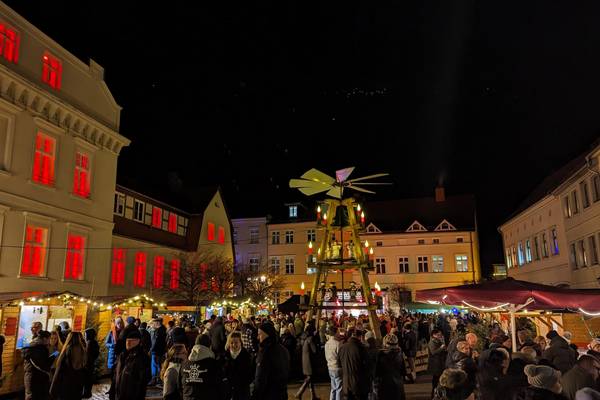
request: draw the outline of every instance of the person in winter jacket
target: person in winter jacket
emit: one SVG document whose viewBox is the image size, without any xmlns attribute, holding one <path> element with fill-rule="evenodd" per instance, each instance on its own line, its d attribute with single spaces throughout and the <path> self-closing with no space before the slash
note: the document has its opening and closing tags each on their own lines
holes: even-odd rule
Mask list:
<svg viewBox="0 0 600 400">
<path fill-rule="evenodd" d="M 50 391 L 52 398 L 58 400 L 80 400 L 82 396 L 85 381 L 86 353 L 86 348 L 83 337 L 80 332 L 69 332 L 64 345 L 57 362 L 57 368 L 52 380 Z"/>
<path fill-rule="evenodd" d="M 314 337 L 316 329 L 313 323 L 309 323 L 306 328 L 304 341 L 302 345 L 302 368 L 305 378 L 303 383 L 295 395 L 295 399 L 300 399 L 308 386 L 311 395 L 311 399 L 317 399 L 315 386 L 312 379 L 313 371 L 313 367 L 316 364 L 317 348 Z"/>
<path fill-rule="evenodd" d="M 374 374 L 375 378 L 374 383 L 374 392 L 377 399 L 388 399 L 405 400 L 404 383 L 404 379 L 406 372 L 402 351 L 399 346 L 397 336 L 393 334 L 388 334 L 383 339 L 383 349 L 378 354 Z"/>
<path fill-rule="evenodd" d="M 300 313 L 297 313 L 294 320 L 294 328 L 296 336 L 299 337 L 304 331 L 304 322 L 301 317 Z"/>
<path fill-rule="evenodd" d="M 256 364 L 256 370 L 254 380 L 254 388 L 251 399 L 254 400 L 287 400 L 287 383 L 289 372 L 290 359 L 287 350 L 282 345 L 278 343 L 276 331 L 271 323 L 266 322 L 261 324 L 258 330 L 258 335 L 260 343 Z"/>
<path fill-rule="evenodd" d="M 439 382 L 439 379 L 445 367 L 445 362 L 447 355 L 443 332 L 437 328 L 431 331 L 431 338 L 428 344 L 428 371 L 432 376 L 432 395 Z"/>
<path fill-rule="evenodd" d="M 63 321 L 59 323 L 60 330 L 58 331 L 60 336 L 61 342 L 65 343 L 68 336 L 68 335 L 71 331 L 69 324 L 67 321 Z"/>
<path fill-rule="evenodd" d="M 528 378 L 529 386 L 523 389 L 515 396 L 515 400 L 565 400 L 566 398 L 561 394 L 562 388 L 560 381 L 561 373 L 551 367 L 543 365 L 527 365 L 524 371 Z"/>
<path fill-rule="evenodd" d="M 228 337 L 225 348 L 226 352 L 223 359 L 226 387 L 226 400 L 250 400 L 250 385 L 254 377 L 254 371 L 251 357 L 247 350 L 242 345 L 242 341 L 241 332 L 237 331 L 233 331 Z"/>
<path fill-rule="evenodd" d="M 549 363 L 564 374 L 574 366 L 577 359 L 577 353 L 570 347 L 566 340 L 559 335 L 555 330 L 550 330 L 546 336 L 550 341 L 550 345 L 543 353 L 541 357 L 549 361 Z"/>
<path fill-rule="evenodd" d="M 163 382 L 163 400 L 182 400 L 182 388 L 180 376 L 181 376 L 181 366 L 183 362 L 188 356 L 186 348 L 184 344 L 174 344 L 169 350 L 166 358 L 162 366 L 160 378 Z"/>
<path fill-rule="evenodd" d="M 129 331 L 125 339 L 125 351 L 121 352 L 118 357 L 114 375 L 115 377 L 114 391 L 116 400 L 144 400 L 146 393 L 146 385 L 151 376 L 149 356 L 146 354 L 141 346 L 141 335 L 138 329 L 134 329 Z"/>
<path fill-rule="evenodd" d="M 50 355 L 48 349 L 50 333 L 43 330 L 36 332 L 36 336 L 30 343 L 28 347 L 23 348 L 22 352 L 24 364 L 24 378 L 25 400 L 45 400 L 49 398 L 50 378 L 50 368 L 57 354 Z"/>
<path fill-rule="evenodd" d="M 504 350 L 493 350 L 478 373 L 477 378 L 479 390 L 479 398 L 489 400 L 502 400 L 512 398 L 513 388 L 518 387 L 513 384 L 514 377 L 506 375 L 509 364 L 509 354 Z"/>
<path fill-rule="evenodd" d="M 210 338 L 206 335 L 200 335 L 187 359 L 181 364 L 181 377 L 183 400 L 194 400 L 203 398 L 208 393 L 218 393 L 219 376 L 218 365 L 214 354 L 210 348 Z"/>
<path fill-rule="evenodd" d="M 586 387 L 597 388 L 597 382 L 599 374 L 600 364 L 600 360 L 588 354 L 581 356 L 577 361 L 574 367 L 562 376 L 561 382 L 563 389 L 563 395 L 570 400 L 575 400 L 575 395 L 578 390 Z"/>
<path fill-rule="evenodd" d="M 474 400 L 474 395 L 470 386 L 467 375 L 465 372 L 459 369 L 446 368 L 440 377 L 439 383 L 434 392 L 433 400 Z"/>
<path fill-rule="evenodd" d="M 469 386 L 472 392 L 476 386 L 476 380 L 477 366 L 474 361 L 471 354 L 471 349 L 466 341 L 462 341 L 457 344 L 457 351 L 453 354 L 452 359 L 452 363 L 451 368 L 460 369 L 464 371 L 467 374 Z"/>
<path fill-rule="evenodd" d="M 220 358 L 223 354 L 225 350 L 226 338 L 225 326 L 224 326 L 222 317 L 217 317 L 214 322 L 210 329 L 211 349 L 217 358 Z"/>
<path fill-rule="evenodd" d="M 342 384 L 342 371 L 339 360 L 339 350 L 342 344 L 343 336 L 338 333 L 336 327 L 331 327 L 329 331 L 329 338 L 325 345 L 325 356 L 330 378 L 330 400 L 341 400 Z"/>
<path fill-rule="evenodd" d="M 402 338 L 401 347 L 403 352 L 407 359 L 408 367 L 410 371 L 410 379 L 413 383 L 416 378 L 415 364 L 414 364 L 417 351 L 417 338 L 416 334 L 412 328 L 412 323 L 406 323 L 403 328 L 402 334 Z"/>
<path fill-rule="evenodd" d="M 160 370 L 166 354 L 167 336 L 166 329 L 162 323 L 162 319 L 153 319 L 154 329 L 151 335 L 152 346 L 151 344 L 151 364 L 152 378 L 150 384 L 156 384 L 160 379 Z"/>
<path fill-rule="evenodd" d="M 347 399 L 366 400 L 370 391 L 371 383 L 369 380 L 368 365 L 368 352 L 364 345 L 361 343 L 362 331 L 350 328 L 348 331 L 349 338 L 347 342 L 339 348 L 339 356 L 342 372 L 343 379 L 342 384 L 342 397 Z"/>
<path fill-rule="evenodd" d="M 140 325 L 138 329 L 140 331 L 141 337 L 141 345 L 144 350 L 147 354 L 150 354 L 150 352 L 152 345 L 152 341 L 150 333 L 147 329 L 147 322 L 140 322 Z"/>
<path fill-rule="evenodd" d="M 100 352 L 98 343 L 96 339 L 96 332 L 93 328 L 85 329 L 85 339 L 86 359 L 84 375 L 84 383 L 83 398 L 88 398 L 92 397 L 92 388 L 94 380 L 95 363 L 99 356 Z"/>
<path fill-rule="evenodd" d="M 105 339 L 104 344 L 107 349 L 107 367 L 111 372 L 116 365 L 116 357 L 115 348 L 120 335 L 124 328 L 124 323 L 122 317 L 116 317 L 113 324 L 111 324 L 111 328 L 107 335 Z"/>
</svg>

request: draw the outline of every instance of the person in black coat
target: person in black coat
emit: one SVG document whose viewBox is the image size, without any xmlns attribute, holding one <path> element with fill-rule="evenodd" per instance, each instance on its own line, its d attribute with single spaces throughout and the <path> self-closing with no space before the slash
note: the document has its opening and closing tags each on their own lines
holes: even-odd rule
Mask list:
<svg viewBox="0 0 600 400">
<path fill-rule="evenodd" d="M 555 330 L 550 330 L 546 336 L 550 341 L 550 346 L 543 352 L 542 357 L 550 362 L 553 366 L 564 374 L 574 366 L 577 360 L 578 353 L 570 347 L 566 340 L 559 335 Z"/>
<path fill-rule="evenodd" d="M 242 342 L 241 332 L 235 331 L 228 336 L 226 347 L 226 352 L 224 356 L 224 368 L 227 388 L 226 393 L 226 400 L 250 400 L 250 388 L 254 375 L 254 370 L 252 366 L 252 360 L 249 352 L 243 347 Z"/>
<path fill-rule="evenodd" d="M 317 346 L 315 343 L 315 334 L 316 330 L 313 323 L 308 323 L 306 329 L 304 339 L 302 346 L 302 368 L 305 378 L 303 383 L 294 397 L 298 399 L 302 397 L 302 395 L 308 386 L 311 395 L 311 399 L 317 399 L 315 387 L 312 378 L 314 367 L 316 366 Z"/>
<path fill-rule="evenodd" d="M 256 400 L 287 400 L 287 382 L 289 374 L 289 355 L 285 347 L 278 343 L 277 334 L 273 325 L 269 322 L 262 323 L 258 329 L 259 345 L 259 351 L 257 356 L 256 369 L 254 381 L 254 388 L 251 399 Z"/>
<path fill-rule="evenodd" d="M 92 388 L 94 381 L 95 362 L 98 358 L 100 353 L 99 349 L 99 345 L 96 339 L 96 332 L 93 328 L 85 329 L 86 353 L 86 360 L 84 382 L 83 398 L 90 398 L 92 395 Z"/>
<path fill-rule="evenodd" d="M 29 346 L 24 348 L 22 352 L 24 364 L 24 378 L 25 400 L 45 400 L 49 398 L 50 378 L 50 372 L 51 366 L 57 354 L 50 355 L 48 349 L 50 334 L 48 331 L 40 330 L 35 338 L 31 341 Z"/>
<path fill-rule="evenodd" d="M 130 330 L 125 338 L 125 350 L 118 356 L 117 363 L 115 370 L 115 400 L 145 400 L 147 382 L 149 381 L 151 376 L 149 356 L 146 354 L 141 346 L 141 334 L 137 328 Z"/>
<path fill-rule="evenodd" d="M 145 322 L 141 322 L 140 325 L 139 329 L 141 336 L 141 345 L 144 350 L 147 354 L 150 354 L 150 351 L 152 347 L 152 339 L 150 334 L 147 329 L 147 323 Z"/>
<path fill-rule="evenodd" d="M 219 371 L 219 366 L 213 353 L 210 348 L 210 338 L 206 335 L 199 335 L 196 340 L 196 345 L 194 345 L 187 360 L 184 361 L 181 366 L 181 379 L 183 396 L 183 400 L 193 400 L 205 398 L 209 392 L 215 397 L 219 399 L 220 391 L 219 381 L 222 377 Z"/>
<path fill-rule="evenodd" d="M 384 336 L 383 343 L 383 349 L 378 353 L 374 373 L 375 378 L 374 383 L 374 390 L 375 398 L 380 399 L 384 399 L 405 400 L 404 383 L 404 379 L 406 372 L 402 350 L 399 348 L 397 335 L 392 334 Z"/>
<path fill-rule="evenodd" d="M 551 367 L 543 365 L 532 365 L 534 364 L 526 366 L 524 371 L 528 378 L 529 386 L 521 390 L 515 395 L 514 400 L 567 400 L 567 398 L 561 394 L 562 390 L 560 382 L 561 375 L 559 371 Z"/>
<path fill-rule="evenodd" d="M 410 371 L 410 381 L 414 382 L 416 378 L 415 363 L 415 359 L 417 351 L 417 337 L 415 332 L 414 332 L 410 323 L 406 323 L 403 328 L 401 342 L 401 347 L 403 352 L 407 359 L 408 367 Z"/>
<path fill-rule="evenodd" d="M 160 375 L 161 367 L 165 357 L 167 341 L 167 332 L 165 327 L 162 323 L 162 319 L 153 319 L 154 329 L 151 336 L 152 341 L 151 352 L 151 367 L 152 375 L 151 384 L 156 384 L 160 379 Z M 138 331 L 136 327 L 136 331 Z"/>
<path fill-rule="evenodd" d="M 210 329 L 211 349 L 217 358 L 217 359 L 221 357 L 225 351 L 226 335 L 222 317 L 217 317 L 212 325 Z"/>
<path fill-rule="evenodd" d="M 468 378 L 469 388 L 472 392 L 476 386 L 476 380 L 477 366 L 471 355 L 471 349 L 466 341 L 461 341 L 457 343 L 457 350 L 452 356 L 452 363 L 451 368 L 454 368 L 462 370 L 466 373 Z"/>
<path fill-rule="evenodd" d="M 447 355 L 443 332 L 439 329 L 434 329 L 431 333 L 431 338 L 428 344 L 428 371 L 432 376 L 432 396 L 433 398 L 433 393 L 439 382 L 440 377 L 445 368 L 445 363 Z"/>
<path fill-rule="evenodd" d="M 85 382 L 86 354 L 86 347 L 83 337 L 80 332 L 74 332 L 70 331 L 57 361 L 57 366 L 52 381 L 50 392 L 52 399 L 59 400 L 81 400 Z"/>
<path fill-rule="evenodd" d="M 483 365 L 483 368 L 480 368 L 477 374 L 477 379 L 479 390 L 480 399 L 491 400 L 500 400 L 512 398 L 513 390 L 519 386 L 514 384 L 517 378 L 506 374 L 509 364 L 509 357 L 507 352 L 499 350 L 492 350 Z"/>
<path fill-rule="evenodd" d="M 371 385 L 369 380 L 368 365 L 368 353 L 366 347 L 361 343 L 362 331 L 350 328 L 347 333 L 349 337 L 348 341 L 340 347 L 339 356 L 343 376 L 342 385 L 342 394 L 343 398 L 351 400 L 367 400 Z"/>
</svg>

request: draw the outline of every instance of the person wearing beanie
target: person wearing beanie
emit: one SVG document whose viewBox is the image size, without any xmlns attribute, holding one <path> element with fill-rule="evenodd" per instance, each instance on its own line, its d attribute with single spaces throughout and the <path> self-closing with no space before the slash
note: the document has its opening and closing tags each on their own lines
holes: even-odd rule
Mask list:
<svg viewBox="0 0 600 400">
<path fill-rule="evenodd" d="M 341 337 L 338 334 L 337 328 L 331 326 L 328 331 L 328 339 L 325 345 L 325 356 L 330 379 L 330 400 L 341 400 L 342 382 L 342 372 L 338 356 L 342 341 Z"/>
<path fill-rule="evenodd" d="M 146 385 L 151 376 L 150 365 L 150 360 L 148 355 L 141 346 L 141 334 L 134 324 L 129 324 L 135 329 L 130 329 L 126 334 L 124 338 L 125 342 L 125 350 L 118 355 L 115 371 L 115 375 L 114 390 L 115 400 L 141 400 L 145 399 L 146 391 Z"/>
<path fill-rule="evenodd" d="M 435 388 L 432 400 L 471 400 L 474 398 L 468 380 L 467 374 L 463 371 L 459 369 L 447 368 L 443 372 L 439 379 L 439 385 Z"/>
<path fill-rule="evenodd" d="M 374 371 L 374 393 L 377 399 L 392 399 L 405 400 L 404 383 L 404 378 L 406 374 L 406 368 L 404 362 L 404 358 L 398 342 L 398 337 L 394 334 L 387 334 L 383 339 L 383 349 L 379 351 L 376 360 Z"/>
<path fill-rule="evenodd" d="M 529 385 L 528 387 L 520 390 L 515 396 L 515 400 L 566 400 L 566 397 L 561 394 L 562 390 L 562 387 L 560 383 L 561 373 L 550 366 L 529 364 L 531 365 L 526 365 L 524 371 L 528 381 Z"/>
<path fill-rule="evenodd" d="M 549 363 L 564 374 L 572 368 L 575 364 L 578 356 L 577 352 L 572 349 L 564 338 L 559 335 L 557 331 L 551 329 L 546 336 L 550 341 L 550 346 L 542 353 L 542 358 L 548 360 Z"/>
<path fill-rule="evenodd" d="M 197 336 L 195 344 L 188 357 L 181 365 L 181 376 L 183 400 L 190 400 L 204 398 L 207 393 L 219 394 L 217 385 L 222 377 L 219 376 L 219 366 L 215 358 L 215 355 L 211 349 L 211 338 L 206 334 Z"/>
<path fill-rule="evenodd" d="M 265 322 L 260 325 L 258 329 L 259 347 L 256 364 L 256 369 L 254 381 L 254 390 L 252 394 L 252 400 L 285 400 L 288 398 L 287 391 L 287 382 L 289 373 L 290 359 L 288 352 L 284 346 L 279 343 L 274 326 L 269 322 Z"/>
<path fill-rule="evenodd" d="M 585 388 L 581 389 L 576 393 L 575 400 L 600 400 L 600 392 L 588 387 L 589 388 Z"/>
</svg>

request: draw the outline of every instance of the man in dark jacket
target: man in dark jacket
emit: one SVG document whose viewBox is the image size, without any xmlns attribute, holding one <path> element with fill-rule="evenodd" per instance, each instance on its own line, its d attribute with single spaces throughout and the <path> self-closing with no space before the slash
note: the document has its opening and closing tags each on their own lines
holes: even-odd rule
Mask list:
<svg viewBox="0 0 600 400">
<path fill-rule="evenodd" d="M 221 358 L 225 351 L 226 335 L 222 317 L 217 317 L 213 323 L 210 329 L 211 349 L 217 358 L 217 360 Z"/>
<path fill-rule="evenodd" d="M 151 375 L 149 358 L 141 346 L 141 334 L 137 328 L 129 331 L 125 339 L 125 350 L 118 357 L 115 373 L 115 400 L 144 400 L 146 393 L 146 384 L 149 380 Z M 130 324 L 135 327 L 134 323 Z"/>
<path fill-rule="evenodd" d="M 116 343 L 114 347 L 114 353 L 117 358 L 126 348 L 125 344 L 126 342 L 126 338 L 131 331 L 138 330 L 134 323 L 136 319 L 130 316 L 126 320 L 126 325 L 124 329 L 120 332 Z"/>
<path fill-rule="evenodd" d="M 151 354 L 151 363 L 152 377 L 151 384 L 157 384 L 160 380 L 160 374 L 161 366 L 165 356 L 166 350 L 166 344 L 167 338 L 166 329 L 162 323 L 162 319 L 153 319 L 154 329 L 151 336 L 152 341 Z"/>
<path fill-rule="evenodd" d="M 462 341 L 457 343 L 457 351 L 453 354 L 452 359 L 452 363 L 451 368 L 460 369 L 464 371 L 467 375 L 469 384 L 469 388 L 472 392 L 476 386 L 476 382 L 477 366 L 471 355 L 471 349 L 467 341 Z"/>
<path fill-rule="evenodd" d="M 86 365 L 84 375 L 84 391 L 83 398 L 88 398 L 92 397 L 92 388 L 94 380 L 95 363 L 100 353 L 99 349 L 99 345 L 96 339 L 96 331 L 91 328 L 85 330 L 86 350 Z"/>
<path fill-rule="evenodd" d="M 287 391 L 287 382 L 289 374 L 289 355 L 287 350 L 282 345 L 278 343 L 277 334 L 273 325 L 268 322 L 261 324 L 258 330 L 258 335 L 260 343 L 257 358 L 254 382 L 254 389 L 252 396 L 252 400 L 285 400 L 288 398 Z"/>
<path fill-rule="evenodd" d="M 555 330 L 550 330 L 546 336 L 550 341 L 550 347 L 544 351 L 541 358 L 548 360 L 552 366 L 553 366 L 563 374 L 564 374 L 575 365 L 577 358 L 577 353 L 571 348 L 569 346 L 566 340 L 559 335 Z"/>
<path fill-rule="evenodd" d="M 48 331 L 41 330 L 36 332 L 36 336 L 31 342 L 29 346 L 23 349 L 24 371 L 25 400 L 44 400 L 49 398 L 50 378 L 50 374 L 51 366 L 57 354 L 50 355 L 48 349 L 50 334 Z"/>
<path fill-rule="evenodd" d="M 432 398 L 433 396 L 433 392 L 437 386 L 439 381 L 439 378 L 445 368 L 445 364 L 447 353 L 442 330 L 434 329 L 431 333 L 431 338 L 428 344 L 428 352 L 429 356 L 428 361 L 428 371 L 432 376 Z"/>
<path fill-rule="evenodd" d="M 403 352 L 407 359 L 408 366 L 407 371 L 410 370 L 410 381 L 412 384 L 416 380 L 415 363 L 415 359 L 417 351 L 417 337 L 415 332 L 413 331 L 411 323 L 406 323 L 403 328 L 402 335 L 401 347 Z"/>
<path fill-rule="evenodd" d="M 600 361 L 591 355 L 582 355 L 577 361 L 575 366 L 563 375 L 561 381 L 564 396 L 568 398 L 568 400 L 575 400 L 576 396 L 576 392 L 580 389 L 587 387 L 597 389 L 597 380 L 599 375 Z"/>
<path fill-rule="evenodd" d="M 181 366 L 181 381 L 183 396 L 183 400 L 192 400 L 204 398 L 209 392 L 216 396 L 219 392 L 218 384 L 220 379 L 222 379 L 218 371 L 219 367 L 214 354 L 210 349 L 210 338 L 206 335 L 197 336 L 196 342 L 187 360 L 184 361 Z"/>
<path fill-rule="evenodd" d="M 462 325 L 458 325 L 457 330 L 456 337 L 450 341 L 447 345 L 447 355 L 445 365 L 446 368 L 450 368 L 452 364 L 452 358 L 453 354 L 457 351 L 457 346 L 458 342 L 466 340 L 466 330 L 464 329 L 464 325 L 460 324 Z"/>
<path fill-rule="evenodd" d="M 349 329 L 348 332 L 349 339 L 345 344 L 340 347 L 339 356 L 343 376 L 342 385 L 342 397 L 349 400 L 366 400 L 371 387 L 368 370 L 369 359 L 367 349 L 361 342 L 362 331 L 354 329 Z"/>
<path fill-rule="evenodd" d="M 141 345 L 144 350 L 147 354 L 150 354 L 150 352 L 152 345 L 152 341 L 151 336 L 147 329 L 147 323 L 145 322 L 141 322 L 140 325 L 139 329 L 141 336 Z"/>
</svg>

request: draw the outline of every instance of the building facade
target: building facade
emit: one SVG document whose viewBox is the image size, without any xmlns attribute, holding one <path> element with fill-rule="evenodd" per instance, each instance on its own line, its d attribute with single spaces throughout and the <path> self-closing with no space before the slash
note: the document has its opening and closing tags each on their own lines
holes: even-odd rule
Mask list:
<svg viewBox="0 0 600 400">
<path fill-rule="evenodd" d="M 236 261 L 235 259 L 236 268 L 252 268 L 256 270 L 262 265 L 268 262 L 267 253 L 267 234 L 266 217 L 260 217 L 256 218 L 238 218 L 232 220 L 233 230 L 233 241 L 236 252 Z"/>
<path fill-rule="evenodd" d="M 508 270 L 508 275 L 517 279 L 576 288 L 595 288 L 599 287 L 600 270 L 598 248 L 600 237 L 600 173 L 599 166 L 600 146 L 596 144 L 588 150 L 545 179 L 530 195 L 508 221 L 498 227 L 503 239 L 505 259 Z"/>
</svg>

